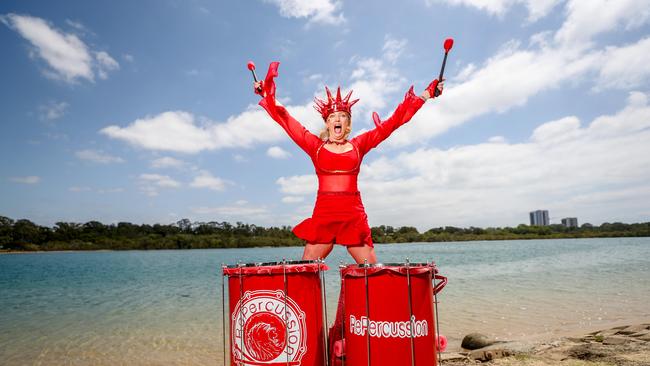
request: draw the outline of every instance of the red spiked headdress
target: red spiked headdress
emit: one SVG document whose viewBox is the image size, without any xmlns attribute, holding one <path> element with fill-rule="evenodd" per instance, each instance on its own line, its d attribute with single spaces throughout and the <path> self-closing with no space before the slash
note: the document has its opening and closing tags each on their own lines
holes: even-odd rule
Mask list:
<svg viewBox="0 0 650 366">
<path fill-rule="evenodd" d="M 331 113 L 339 111 L 344 111 L 351 115 L 351 107 L 360 100 L 357 99 L 350 101 L 352 90 L 343 98 L 341 98 L 341 91 L 339 86 L 337 89 L 337 93 L 336 98 L 333 98 L 331 93 L 327 86 L 325 88 L 327 96 L 327 101 L 322 100 L 316 97 L 314 100 L 315 104 L 314 108 L 322 115 L 323 119 L 327 119 L 327 118 Z"/>
</svg>

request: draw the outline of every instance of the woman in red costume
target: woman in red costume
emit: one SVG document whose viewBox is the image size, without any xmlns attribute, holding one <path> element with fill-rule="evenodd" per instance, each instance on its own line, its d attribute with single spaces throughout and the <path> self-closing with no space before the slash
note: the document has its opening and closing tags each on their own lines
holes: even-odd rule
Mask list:
<svg viewBox="0 0 650 366">
<path fill-rule="evenodd" d="M 357 180 L 362 160 L 366 154 L 389 136 L 392 132 L 405 123 L 420 109 L 426 100 L 434 97 L 436 88 L 441 94 L 443 85 L 436 80 L 430 83 L 421 96 L 415 96 L 412 86 L 391 117 L 381 123 L 375 113 L 373 117 L 376 128 L 348 140 L 351 129 L 351 108 L 359 99 L 350 100 L 352 90 L 342 99 L 339 87 L 334 98 L 326 87 L 327 101 L 315 99 L 315 108 L 323 116 L 325 128 L 319 137 L 311 133 L 289 114 L 285 108 L 275 99 L 275 86 L 274 79 L 278 74 L 279 62 L 272 62 L 265 80 L 255 84 L 255 92 L 263 97 L 259 103 L 268 113 L 287 133 L 296 144 L 309 155 L 314 165 L 319 183 L 318 193 L 312 217 L 303 221 L 293 229 L 294 234 L 307 242 L 302 259 L 309 260 L 327 257 L 335 244 L 345 245 L 348 251 L 357 263 L 376 263 L 376 257 L 366 214 L 357 186 Z"/>
</svg>

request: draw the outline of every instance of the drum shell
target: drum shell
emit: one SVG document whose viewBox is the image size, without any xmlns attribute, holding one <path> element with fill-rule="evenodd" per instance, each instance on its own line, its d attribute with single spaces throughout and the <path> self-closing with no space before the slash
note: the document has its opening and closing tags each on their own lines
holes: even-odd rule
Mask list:
<svg viewBox="0 0 650 366">
<path fill-rule="evenodd" d="M 320 271 L 327 269 L 323 264 L 302 264 L 281 266 L 283 265 L 224 269 L 224 275 L 228 275 L 228 297 L 230 320 L 230 365 L 287 365 L 322 366 L 324 362 L 323 313 L 321 290 Z M 262 313 L 268 314 L 283 323 L 287 319 L 287 327 L 279 332 L 286 332 L 285 346 L 279 355 L 270 359 L 253 358 L 245 340 L 241 335 L 246 334 L 247 320 Z M 287 298 L 285 299 L 285 277 Z M 243 357 L 244 363 L 238 362 Z M 284 311 L 285 301 L 287 312 Z M 289 360 L 287 364 L 287 352 Z"/>
<path fill-rule="evenodd" d="M 413 342 L 414 365 L 436 365 L 435 322 L 433 304 L 433 293 L 432 278 L 435 268 L 428 266 L 410 268 L 408 277 L 406 267 L 385 267 L 364 269 L 356 266 L 350 266 L 341 270 L 345 307 L 346 366 L 366 366 L 370 356 L 370 365 L 376 366 L 389 365 L 411 365 L 411 342 Z M 409 279 L 411 287 L 411 303 L 409 307 Z M 414 330 L 412 341 L 410 331 L 412 324 Z M 370 352 L 368 352 L 368 331 L 369 333 Z M 369 300 L 366 304 L 366 287 Z M 365 321 L 368 314 L 370 321 Z"/>
</svg>

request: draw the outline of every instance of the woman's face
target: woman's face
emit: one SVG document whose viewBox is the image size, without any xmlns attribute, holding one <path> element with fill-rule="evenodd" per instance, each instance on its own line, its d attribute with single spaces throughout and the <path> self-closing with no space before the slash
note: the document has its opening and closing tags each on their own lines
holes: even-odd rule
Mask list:
<svg viewBox="0 0 650 366">
<path fill-rule="evenodd" d="M 327 118 L 326 124 L 329 134 L 330 140 L 335 141 L 342 141 L 345 139 L 350 127 L 350 116 L 347 112 L 341 111 L 331 113 Z"/>
</svg>

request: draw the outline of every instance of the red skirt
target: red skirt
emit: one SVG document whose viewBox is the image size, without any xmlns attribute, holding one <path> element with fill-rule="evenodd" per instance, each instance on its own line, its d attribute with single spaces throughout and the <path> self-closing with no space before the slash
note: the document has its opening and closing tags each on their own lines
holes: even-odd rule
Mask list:
<svg viewBox="0 0 650 366">
<path fill-rule="evenodd" d="M 312 217 L 304 220 L 293 229 L 293 233 L 298 237 L 304 240 L 309 244 L 320 244 L 331 243 L 349 246 L 366 245 L 373 247 L 372 237 L 364 207 L 359 192 L 319 192 L 317 198 Z"/>
</svg>

